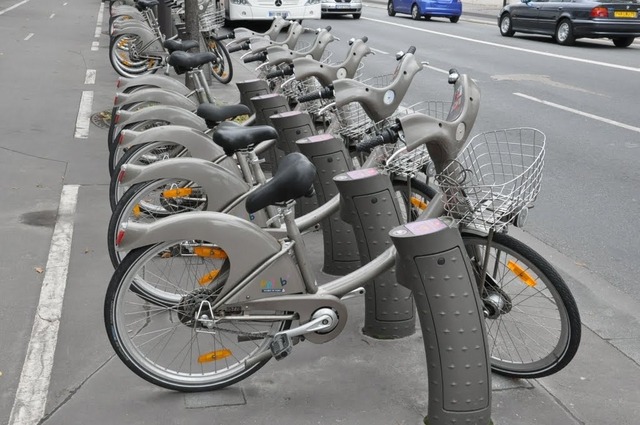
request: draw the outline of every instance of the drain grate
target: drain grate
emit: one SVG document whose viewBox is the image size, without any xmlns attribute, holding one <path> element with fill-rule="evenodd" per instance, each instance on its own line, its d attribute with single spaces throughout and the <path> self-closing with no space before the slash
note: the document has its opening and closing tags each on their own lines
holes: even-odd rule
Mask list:
<svg viewBox="0 0 640 425">
<path fill-rule="evenodd" d="M 100 128 L 109 128 L 111 121 L 111 112 L 109 111 L 103 111 L 96 113 L 91 116 L 91 122 L 95 125 Z"/>
</svg>

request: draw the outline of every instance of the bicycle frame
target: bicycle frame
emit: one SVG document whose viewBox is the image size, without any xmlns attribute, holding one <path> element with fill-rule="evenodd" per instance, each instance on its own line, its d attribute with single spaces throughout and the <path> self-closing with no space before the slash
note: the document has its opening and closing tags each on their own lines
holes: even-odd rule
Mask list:
<svg viewBox="0 0 640 425">
<path fill-rule="evenodd" d="M 307 262 L 298 224 L 303 224 L 293 218 L 293 202 L 284 207 L 283 217 L 288 238 L 280 241 L 278 250 L 272 244 L 268 256 L 261 255 L 257 261 L 245 252 L 239 255 L 237 265 L 242 271 L 235 269 L 228 279 L 222 292 L 211 306 L 212 311 L 221 306 L 237 304 L 247 311 L 256 310 L 277 310 L 297 312 L 301 324 L 309 322 L 314 311 L 325 306 L 328 300 L 337 301 L 355 291 L 369 280 L 393 266 L 395 259 L 395 248 L 389 248 L 384 253 L 356 271 L 318 287 L 312 271 Z M 195 240 L 213 241 L 221 246 L 233 246 L 232 250 L 237 250 L 238 240 L 249 240 L 254 235 L 260 234 L 262 238 L 270 237 L 273 242 L 278 240 L 272 236 L 275 231 L 266 231 L 248 222 L 239 222 L 237 218 L 214 212 L 181 213 L 148 225 L 131 222 L 123 231 L 118 249 L 128 250 L 167 241 Z M 410 136 L 419 135 L 417 141 L 407 138 L 411 150 L 424 142 L 431 150 L 447 148 L 447 154 L 435 158 L 450 158 L 463 147 L 468 137 L 478 112 L 480 93 L 474 82 L 464 74 L 455 81 L 454 98 L 448 121 L 419 114 L 411 115 L 402 120 L 403 128 Z M 285 281 L 287 294 L 268 292 L 259 293 L 259 276 L 279 277 Z M 444 209 L 440 197 L 436 197 L 419 218 L 424 219 L 442 216 Z M 325 334 L 309 334 L 311 342 L 324 342 L 336 337 L 341 329 L 337 328 Z M 231 234 L 218 231 L 219 226 L 227 228 L 233 226 L 235 231 Z M 323 207 L 322 213 L 330 211 L 336 201 L 332 200 Z M 440 130 L 425 135 L 424 126 Z M 292 249 L 295 253 L 297 262 L 288 254 Z"/>
</svg>

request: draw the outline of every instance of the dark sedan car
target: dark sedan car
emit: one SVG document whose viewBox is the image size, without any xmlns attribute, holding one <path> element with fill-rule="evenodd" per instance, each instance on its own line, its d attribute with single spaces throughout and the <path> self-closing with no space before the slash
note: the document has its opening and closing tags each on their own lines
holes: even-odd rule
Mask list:
<svg viewBox="0 0 640 425">
<path fill-rule="evenodd" d="M 560 45 L 572 45 L 577 38 L 610 38 L 616 47 L 627 47 L 633 43 L 635 37 L 640 36 L 640 20 L 639 16 L 640 4 L 635 0 L 617 0 L 602 2 L 591 0 L 553 0 L 549 1 L 539 0 L 521 0 L 521 2 L 507 5 L 500 12 L 498 19 L 498 25 L 502 36 L 512 37 L 516 32 L 551 35 Z"/>
</svg>

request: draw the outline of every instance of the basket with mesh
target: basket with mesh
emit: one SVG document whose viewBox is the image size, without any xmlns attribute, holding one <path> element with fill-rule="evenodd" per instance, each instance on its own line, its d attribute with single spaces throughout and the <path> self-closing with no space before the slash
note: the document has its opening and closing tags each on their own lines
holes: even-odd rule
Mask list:
<svg viewBox="0 0 640 425">
<path fill-rule="evenodd" d="M 206 10 L 199 15 L 199 23 L 200 31 L 203 32 L 215 30 L 220 28 L 224 26 L 225 20 L 225 8 L 221 5 L 211 4 Z"/>
<path fill-rule="evenodd" d="M 458 157 L 437 176 L 437 180 L 444 194 L 446 212 L 462 225 L 472 225 L 500 230 L 516 217 L 522 209 L 531 206 L 540 189 L 544 160 L 546 137 L 541 131 L 531 128 L 516 128 L 482 133 L 472 139 Z"/>
</svg>

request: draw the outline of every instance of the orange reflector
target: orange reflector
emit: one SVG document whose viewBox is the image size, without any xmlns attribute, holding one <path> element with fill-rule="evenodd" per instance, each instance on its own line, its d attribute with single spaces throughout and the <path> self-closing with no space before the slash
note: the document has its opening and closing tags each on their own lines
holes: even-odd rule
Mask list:
<svg viewBox="0 0 640 425">
<path fill-rule="evenodd" d="M 427 203 L 418 199 L 414 197 L 411 197 L 410 200 L 411 204 L 415 207 L 421 210 L 425 210 L 427 207 Z"/>
<path fill-rule="evenodd" d="M 220 271 L 219 269 L 215 269 L 217 270 L 213 270 L 204 276 L 199 279 L 199 283 L 202 287 L 209 284 L 216 278 Z"/>
<path fill-rule="evenodd" d="M 184 197 L 188 196 L 192 194 L 193 190 L 192 188 L 176 188 L 174 189 L 170 189 L 163 191 L 163 197 L 168 198 L 173 198 Z"/>
<path fill-rule="evenodd" d="M 194 249 L 194 253 L 196 256 L 203 257 L 222 259 L 226 259 L 227 255 L 225 251 L 219 248 L 214 247 L 202 246 L 195 246 Z"/>
<path fill-rule="evenodd" d="M 523 268 L 514 262 L 510 260 L 507 265 L 508 268 L 526 284 L 531 287 L 535 287 L 537 283 Z"/>
<path fill-rule="evenodd" d="M 138 218 L 141 214 L 141 209 L 139 204 L 136 204 L 133 208 L 132 210 L 134 217 Z"/>
<path fill-rule="evenodd" d="M 201 355 L 197 358 L 199 363 L 204 363 L 216 361 L 221 360 L 228 357 L 232 355 L 231 351 L 225 348 L 225 349 L 218 350 Z"/>
</svg>

